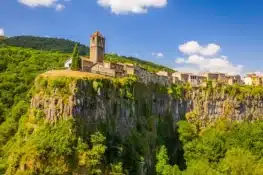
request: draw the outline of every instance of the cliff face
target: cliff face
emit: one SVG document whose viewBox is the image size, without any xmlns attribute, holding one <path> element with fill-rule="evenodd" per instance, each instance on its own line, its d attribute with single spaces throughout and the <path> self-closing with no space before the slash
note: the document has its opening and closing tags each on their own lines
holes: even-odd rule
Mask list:
<svg viewBox="0 0 263 175">
<path fill-rule="evenodd" d="M 219 118 L 228 118 L 232 120 L 256 120 L 262 118 L 263 106 L 262 90 L 255 91 L 251 86 L 244 89 L 237 87 L 195 88 L 183 87 L 174 85 L 173 87 L 163 87 L 152 84 L 145 85 L 133 78 L 115 79 L 91 78 L 74 78 L 44 77 L 40 77 L 36 80 L 31 103 L 31 109 L 43 112 L 45 119 L 52 123 L 72 117 L 78 121 L 78 124 L 84 126 L 88 132 L 101 131 L 111 138 L 107 142 L 107 149 L 114 150 L 117 144 L 116 140 L 124 146 L 124 150 L 123 157 L 129 157 L 139 163 L 135 168 L 134 163 L 124 161 L 124 167 L 130 171 L 142 174 L 154 174 L 154 165 L 156 149 L 158 145 L 165 144 L 168 146 L 169 155 L 172 162 L 179 164 L 182 162 L 181 155 L 180 144 L 177 138 L 176 122 L 186 117 L 188 121 L 194 123 L 200 127 L 204 127 Z M 131 142 L 137 144 L 131 145 Z"/>
<path fill-rule="evenodd" d="M 153 116 L 157 117 L 171 116 L 174 122 L 182 119 L 187 110 L 187 105 L 185 100 L 179 99 L 175 99 L 166 93 L 158 92 L 155 90 L 159 87 L 149 86 L 136 82 L 132 82 L 126 88 L 124 84 L 117 87 L 112 82 L 108 80 L 100 82 L 95 80 L 78 80 L 69 85 L 66 91 L 70 93 L 66 95 L 62 95 L 64 90 L 59 88 L 52 89 L 49 93 L 43 89 L 34 95 L 31 101 L 31 108 L 37 109 L 43 111 L 46 119 L 54 122 L 61 119 L 69 117 L 80 118 L 88 124 L 105 123 L 113 123 L 115 124 L 114 128 L 110 128 L 114 131 L 123 135 L 129 132 L 132 128 L 136 127 L 136 123 L 140 120 L 145 117 Z"/>
<path fill-rule="evenodd" d="M 107 122 L 114 120 L 116 127 L 116 131 L 123 133 L 129 130 L 135 126 L 137 120 L 142 117 L 153 116 L 159 117 L 166 116 L 171 116 L 174 122 L 183 119 L 186 113 L 193 112 L 202 119 L 212 121 L 221 117 L 231 117 L 232 120 L 254 120 L 261 119 L 263 111 L 263 100 L 262 96 L 253 96 L 249 94 L 245 94 L 242 100 L 238 99 L 239 94 L 231 95 L 225 92 L 224 89 L 209 91 L 203 88 L 197 88 L 188 90 L 184 89 L 183 96 L 179 98 L 175 98 L 164 91 L 161 91 L 159 86 L 151 85 L 147 85 L 137 82 L 133 82 L 126 87 L 126 85 L 115 85 L 109 80 L 100 82 L 95 80 L 77 80 L 67 86 L 67 95 L 63 94 L 66 89 L 56 87 L 51 89 L 52 93 L 44 93 L 48 91 L 43 91 L 34 95 L 31 102 L 31 108 L 43 110 L 46 118 L 51 121 L 55 121 L 67 117 L 75 117 L 83 119 L 88 123 Z"/>
<path fill-rule="evenodd" d="M 186 117 L 190 122 L 194 117 L 202 123 L 202 126 L 205 126 L 210 123 L 217 119 L 222 118 L 226 118 L 232 120 L 245 120 L 249 121 L 262 119 L 263 115 L 262 116 L 263 108 L 263 101 L 262 94 L 258 93 L 239 91 L 234 92 L 236 93 L 230 93 L 236 90 L 230 86 L 231 92 L 227 92 L 227 87 L 215 88 L 210 92 L 205 89 L 196 89 L 191 91 L 191 94 L 187 101 L 187 110 L 188 114 Z M 249 88 L 253 89 L 253 87 L 245 87 L 251 89 Z"/>
</svg>

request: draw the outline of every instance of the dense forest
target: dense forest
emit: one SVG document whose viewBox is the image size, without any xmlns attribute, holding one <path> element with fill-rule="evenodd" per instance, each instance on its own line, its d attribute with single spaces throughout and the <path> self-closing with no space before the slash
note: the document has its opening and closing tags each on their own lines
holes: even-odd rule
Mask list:
<svg viewBox="0 0 263 175">
<path fill-rule="evenodd" d="M 39 74 L 47 70 L 61 68 L 68 57 L 67 54 L 58 53 L 54 52 L 40 51 L 31 49 L 27 49 L 11 47 L 0 47 L 0 119 L 1 123 L 0 128 L 0 140 L 1 156 L 0 163 L 1 161 L 0 170 L 6 165 L 7 161 L 5 151 L 3 151 L 4 147 L 12 138 L 16 133 L 18 128 L 20 117 L 25 114 L 29 106 L 31 97 L 29 92 L 33 84 L 35 77 Z"/>
<path fill-rule="evenodd" d="M 15 37 L 10 37 L 3 40 L 0 40 L 0 45 L 3 44 L 11 46 L 19 47 L 36 49 L 37 50 L 54 51 L 58 51 L 64 53 L 72 53 L 75 45 L 77 44 L 79 49 L 79 54 L 81 55 L 85 55 L 89 54 L 89 47 L 79 43 L 70 40 L 59 38 L 44 37 L 28 36 L 13 36 Z"/>
<path fill-rule="evenodd" d="M 232 122 L 226 119 L 220 119 L 214 124 L 200 131 L 199 132 L 195 125 L 185 121 L 179 121 L 178 126 L 179 138 L 183 145 L 184 154 L 184 158 L 186 162 L 187 169 L 183 171 L 180 171 L 177 165 L 170 165 L 168 156 L 169 154 L 164 146 L 161 147 L 157 155 L 157 159 L 156 170 L 158 174 L 163 175 L 205 175 L 203 174 L 212 175 L 258 175 L 263 174 L 263 157 L 262 159 L 263 141 L 262 137 L 263 131 L 263 121 L 258 121 L 253 123 L 247 122 Z"/>
</svg>

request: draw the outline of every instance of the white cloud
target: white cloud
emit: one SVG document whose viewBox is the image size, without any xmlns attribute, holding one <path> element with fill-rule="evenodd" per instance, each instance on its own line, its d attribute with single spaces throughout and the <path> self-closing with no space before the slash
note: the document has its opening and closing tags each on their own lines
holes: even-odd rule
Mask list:
<svg viewBox="0 0 263 175">
<path fill-rule="evenodd" d="M 205 46 L 200 45 L 197 41 L 190 41 L 186 43 L 179 46 L 179 50 L 185 54 L 190 55 L 195 54 L 199 54 L 205 56 L 212 56 L 217 54 L 220 50 L 220 46 L 212 43 Z"/>
<path fill-rule="evenodd" d="M 0 36 L 4 36 L 4 29 L 2 28 L 0 28 Z"/>
<path fill-rule="evenodd" d="M 181 66 L 183 67 L 178 67 L 173 69 L 180 72 L 189 73 L 193 73 L 198 74 L 200 72 L 197 68 L 196 70 L 196 67 L 192 66 Z"/>
<path fill-rule="evenodd" d="M 18 0 L 18 2 L 19 2 L 30 7 L 40 7 L 38 6 L 50 7 L 54 5 L 57 1 L 58 0 Z"/>
<path fill-rule="evenodd" d="M 180 64 L 184 64 L 184 66 L 188 65 L 192 69 L 198 70 L 200 72 L 205 72 L 203 71 L 212 72 L 218 72 L 232 74 L 239 74 L 242 72 L 243 68 L 243 66 L 241 65 L 233 65 L 226 56 L 222 56 L 214 57 L 210 58 L 197 55 L 192 55 L 187 58 L 188 59 L 178 58 L 176 61 L 176 63 Z M 181 68 L 176 68 L 179 69 Z"/>
<path fill-rule="evenodd" d="M 64 5 L 60 3 L 56 3 L 60 0 L 19 0 L 17 1 L 21 3 L 22 4 L 23 4 L 32 8 L 39 7 L 50 7 L 55 8 L 56 11 L 61 11 L 65 9 L 65 5 Z M 65 1 L 66 2 L 69 0 Z"/>
<path fill-rule="evenodd" d="M 168 0 L 97 0 L 97 3 L 102 6 L 106 8 L 111 8 L 111 11 L 116 14 L 120 14 L 135 13 L 147 13 L 148 9 L 149 8 L 153 7 L 154 8 L 161 8 L 166 6 L 168 2 L 166 1 Z"/>
<path fill-rule="evenodd" d="M 178 64 L 182 65 L 182 67 L 179 67 L 175 69 L 178 70 L 191 70 L 191 72 L 218 72 L 232 74 L 241 74 L 243 70 L 243 66 L 241 65 L 236 65 L 232 64 L 228 58 L 228 57 L 222 55 L 222 56 L 217 55 L 220 50 L 220 46 L 216 44 L 209 44 L 205 46 L 200 45 L 197 41 L 190 41 L 186 43 L 179 46 L 179 50 L 184 54 L 186 54 L 189 56 L 186 58 L 178 58 L 174 61 Z"/>
<path fill-rule="evenodd" d="M 56 11 L 63 11 L 65 8 L 66 7 L 62 4 L 56 4 L 56 8 L 55 6 Z"/>
<path fill-rule="evenodd" d="M 164 57 L 164 54 L 160 52 L 156 52 L 158 53 L 152 53 L 152 55 L 159 58 Z"/>
<path fill-rule="evenodd" d="M 206 56 L 212 56 L 217 54 L 220 50 L 220 46 L 215 44 L 209 44 L 205 47 L 201 47 L 200 54 Z"/>
</svg>

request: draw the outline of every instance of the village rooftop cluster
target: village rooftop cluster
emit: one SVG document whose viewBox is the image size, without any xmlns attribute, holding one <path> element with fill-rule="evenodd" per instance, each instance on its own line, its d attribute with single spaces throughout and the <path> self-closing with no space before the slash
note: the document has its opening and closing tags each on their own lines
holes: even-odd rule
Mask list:
<svg viewBox="0 0 263 175">
<path fill-rule="evenodd" d="M 155 73 L 147 71 L 147 70 L 139 66 L 131 64 L 125 63 L 113 63 L 104 61 L 105 51 L 105 39 L 101 33 L 97 31 L 90 38 L 90 57 L 81 57 L 81 71 L 85 72 L 89 72 L 114 77 L 122 77 L 131 75 L 135 75 L 143 82 L 147 84 L 150 83 L 157 83 L 162 85 L 166 85 L 180 83 L 184 84 L 187 83 L 194 87 L 197 86 L 206 86 L 207 81 L 210 80 L 216 83 L 220 83 L 232 85 L 235 84 L 258 85 L 262 85 L 263 81 L 263 77 L 258 76 L 255 74 L 247 74 L 243 81 L 240 75 L 229 75 L 222 73 L 214 73 L 208 72 L 200 74 L 187 73 L 179 72 L 174 72 L 160 71 Z M 72 63 L 72 57 L 65 62 L 65 68 L 70 68 Z"/>
</svg>

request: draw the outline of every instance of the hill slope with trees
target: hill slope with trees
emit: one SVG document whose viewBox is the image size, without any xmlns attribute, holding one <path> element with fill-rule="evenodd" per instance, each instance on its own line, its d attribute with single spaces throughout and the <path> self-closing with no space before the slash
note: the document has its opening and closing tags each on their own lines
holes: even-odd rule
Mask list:
<svg viewBox="0 0 263 175">
<path fill-rule="evenodd" d="M 79 49 L 79 54 L 82 55 L 87 55 L 89 52 L 89 47 L 82 44 L 81 43 L 65 39 L 57 38 L 46 37 L 26 36 L 13 36 L 15 37 L 10 37 L 3 40 L 0 40 L 0 44 L 3 44 L 11 46 L 19 47 L 36 49 L 37 50 L 54 51 L 58 51 L 64 53 L 72 53 L 75 45 L 77 44 Z"/>
<path fill-rule="evenodd" d="M 35 77 L 41 73 L 47 70 L 62 68 L 64 64 L 64 62 L 69 56 L 68 54 L 46 51 L 42 51 L 30 49 L 22 48 L 10 47 L 3 46 L 5 47 L 0 47 L 0 174 L 2 174 L 1 169 L 4 168 L 7 161 L 3 151 L 4 145 L 8 144 L 8 142 L 12 140 L 12 137 L 16 134 L 19 124 L 20 117 L 24 115 L 29 107 L 31 97 L 30 94 L 30 90 L 33 84 Z"/>
<path fill-rule="evenodd" d="M 78 49 L 79 53 L 80 56 L 89 55 L 89 47 L 78 42 L 73 41 L 65 39 L 57 38 L 46 37 L 28 36 L 13 36 L 15 37 L 11 37 L 0 40 L 0 44 L 10 46 L 26 48 L 30 48 L 38 50 L 53 51 L 57 51 L 63 53 L 72 53 L 74 49 L 75 45 L 78 45 Z M 107 54 L 105 59 L 108 61 L 113 62 L 130 63 L 138 65 L 148 70 L 148 71 L 155 72 L 162 70 L 167 70 L 165 71 L 173 72 L 174 70 L 164 66 L 147 61 L 132 57 L 120 56 L 116 54 Z"/>
</svg>

